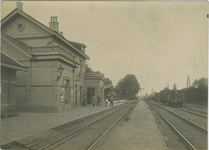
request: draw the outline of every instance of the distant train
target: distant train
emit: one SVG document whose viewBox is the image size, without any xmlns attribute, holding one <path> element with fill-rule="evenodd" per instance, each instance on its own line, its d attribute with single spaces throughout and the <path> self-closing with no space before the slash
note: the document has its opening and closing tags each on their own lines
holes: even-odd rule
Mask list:
<svg viewBox="0 0 209 150">
<path fill-rule="evenodd" d="M 165 105 L 172 106 L 179 106 L 181 107 L 184 101 L 185 97 L 185 92 L 181 90 L 163 90 L 161 91 L 159 92 L 161 93 L 155 93 L 154 98 L 156 102 L 161 102 Z"/>
</svg>

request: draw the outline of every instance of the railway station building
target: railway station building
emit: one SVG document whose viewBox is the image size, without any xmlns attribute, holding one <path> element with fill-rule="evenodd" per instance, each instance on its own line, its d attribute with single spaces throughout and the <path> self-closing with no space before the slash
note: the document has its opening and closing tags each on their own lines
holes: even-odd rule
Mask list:
<svg viewBox="0 0 209 150">
<path fill-rule="evenodd" d="M 13 58 L 28 69 L 18 70 L 16 74 L 16 97 L 15 104 L 20 106 L 18 110 L 20 111 L 43 112 L 59 112 L 72 109 L 81 106 L 81 102 L 83 98 L 87 99 L 87 104 L 90 104 L 90 100 L 93 95 L 104 97 L 104 90 L 103 86 L 104 82 L 104 75 L 99 72 L 85 72 L 86 61 L 90 59 L 90 57 L 86 55 L 85 51 L 86 45 L 81 43 L 70 41 L 64 37 L 63 32 L 59 32 L 59 24 L 56 16 L 49 17 L 49 27 L 46 26 L 30 16 L 23 11 L 23 5 L 21 2 L 17 2 L 17 8 L 10 12 L 6 17 L 1 20 L 2 33 L 1 34 L 1 51 L 7 55 Z"/>
</svg>

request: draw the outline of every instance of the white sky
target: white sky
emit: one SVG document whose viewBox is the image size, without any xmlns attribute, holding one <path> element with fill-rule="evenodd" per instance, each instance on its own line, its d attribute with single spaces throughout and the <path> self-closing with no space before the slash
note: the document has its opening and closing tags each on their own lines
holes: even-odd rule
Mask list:
<svg viewBox="0 0 209 150">
<path fill-rule="evenodd" d="M 208 20 L 206 16 L 208 13 L 208 6 L 207 2 L 132 2 L 123 1 L 119 2 L 99 2 L 93 1 L 73 2 L 67 1 L 63 2 L 49 1 L 45 2 L 23 1 L 23 11 L 47 26 L 51 16 L 58 16 L 59 29 L 64 32 L 64 36 L 69 40 L 83 43 L 87 46 L 86 53 L 91 58 L 88 63 L 93 70 L 103 72 L 107 78 L 112 80 L 114 85 L 118 83 L 119 79 L 124 77 L 128 74 L 135 74 L 140 85 L 144 88 L 143 93 L 151 93 L 151 90 L 158 92 L 168 85 L 171 89 L 176 82 L 178 89 L 185 88 L 187 83 L 187 76 L 190 76 L 190 83 L 192 84 L 194 80 L 203 77 L 208 77 Z M 3 18 L 16 7 L 16 2 L 12 1 L 8 2 L 3 1 L 2 4 L 2 10 L 1 14 Z"/>
</svg>

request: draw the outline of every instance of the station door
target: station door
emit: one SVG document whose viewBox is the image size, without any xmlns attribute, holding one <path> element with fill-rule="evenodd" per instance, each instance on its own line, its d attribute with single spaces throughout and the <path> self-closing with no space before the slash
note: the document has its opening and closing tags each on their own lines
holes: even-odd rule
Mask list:
<svg viewBox="0 0 209 150">
<path fill-rule="evenodd" d="M 91 100 L 92 98 L 95 94 L 95 88 L 87 88 L 87 104 L 91 104 Z"/>
</svg>

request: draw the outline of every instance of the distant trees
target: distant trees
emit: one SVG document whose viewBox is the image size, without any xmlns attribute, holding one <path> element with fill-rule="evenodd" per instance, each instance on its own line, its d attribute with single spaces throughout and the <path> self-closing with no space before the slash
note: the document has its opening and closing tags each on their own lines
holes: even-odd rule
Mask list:
<svg viewBox="0 0 209 150">
<path fill-rule="evenodd" d="M 203 104 L 207 105 L 208 101 L 208 79 L 206 78 L 200 78 L 199 80 L 197 79 L 193 82 L 192 86 L 189 87 L 185 89 L 186 97 L 185 95 L 186 102 L 189 102 L 199 104 Z"/>
<path fill-rule="evenodd" d="M 88 66 L 90 65 L 86 64 L 86 72 L 89 72 L 94 71 Z"/>
<path fill-rule="evenodd" d="M 112 81 L 108 78 L 105 78 L 104 85 L 105 86 L 112 85 Z"/>
<path fill-rule="evenodd" d="M 200 86 L 208 86 L 208 79 L 206 78 L 202 78 L 198 80 L 196 79 L 192 85 L 196 88 Z"/>
<path fill-rule="evenodd" d="M 116 88 L 119 88 L 121 93 L 121 96 L 125 98 L 129 98 L 127 97 L 131 98 L 136 96 L 135 95 L 139 92 L 140 88 L 140 85 L 137 80 L 136 76 L 132 74 L 129 74 L 127 75 L 117 83 Z"/>
<path fill-rule="evenodd" d="M 165 87 L 164 90 L 169 90 L 169 88 L 167 87 Z"/>
<path fill-rule="evenodd" d="M 104 85 L 104 92 L 105 98 L 109 92 L 110 93 L 113 89 L 112 81 L 108 78 L 105 78 Z"/>
<path fill-rule="evenodd" d="M 175 83 L 173 86 L 173 90 L 177 90 L 177 85 Z"/>
</svg>

